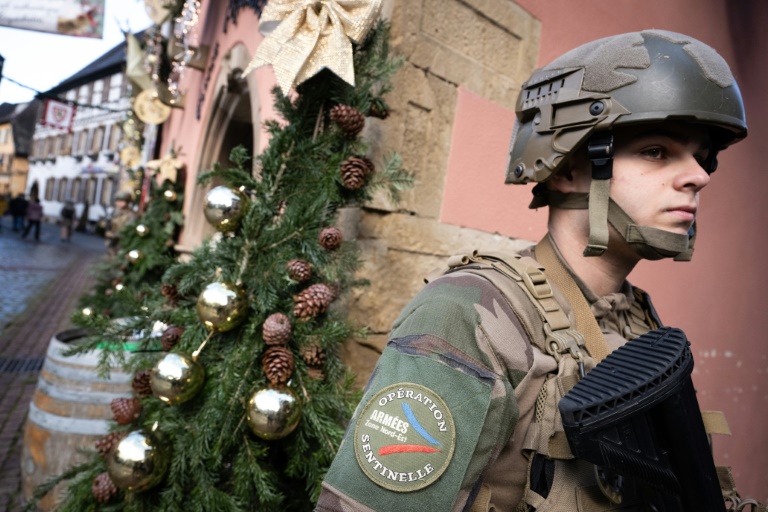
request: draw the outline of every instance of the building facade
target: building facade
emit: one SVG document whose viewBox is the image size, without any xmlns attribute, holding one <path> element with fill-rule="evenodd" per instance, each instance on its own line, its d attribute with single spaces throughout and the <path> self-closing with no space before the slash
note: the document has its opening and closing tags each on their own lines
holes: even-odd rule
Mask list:
<svg viewBox="0 0 768 512">
<path fill-rule="evenodd" d="M 0 194 L 15 196 L 21 193 L 25 193 L 29 168 L 29 157 L 33 132 L 40 108 L 40 101 L 17 104 L 0 104 Z"/>
<path fill-rule="evenodd" d="M 33 141 L 27 191 L 29 195 L 39 197 L 46 217 L 55 219 L 66 201 L 70 200 L 75 203 L 78 219 L 88 210 L 85 215 L 90 226 L 110 214 L 121 177 L 120 144 L 127 115 L 131 108 L 130 85 L 125 76 L 125 44 L 121 44 L 51 90 L 43 94 L 47 97 L 56 97 L 65 102 L 76 102 L 77 108 L 70 131 L 49 127 L 39 121 L 36 126 Z"/>
</svg>

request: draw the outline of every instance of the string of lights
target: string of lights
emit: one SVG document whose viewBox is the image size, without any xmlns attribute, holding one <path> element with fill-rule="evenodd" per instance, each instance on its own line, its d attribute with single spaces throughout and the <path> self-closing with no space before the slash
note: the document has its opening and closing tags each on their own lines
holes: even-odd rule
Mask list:
<svg viewBox="0 0 768 512">
<path fill-rule="evenodd" d="M 42 92 L 32 87 L 19 82 L 7 76 L 2 76 L 3 79 L 13 83 L 18 86 L 32 91 L 36 93 L 36 97 L 43 99 L 54 99 L 74 106 L 80 108 L 89 108 L 102 110 L 110 112 L 115 112 L 119 113 L 128 111 L 131 109 L 116 109 L 100 105 L 87 104 L 71 100 L 65 100 L 53 95 Z"/>
</svg>

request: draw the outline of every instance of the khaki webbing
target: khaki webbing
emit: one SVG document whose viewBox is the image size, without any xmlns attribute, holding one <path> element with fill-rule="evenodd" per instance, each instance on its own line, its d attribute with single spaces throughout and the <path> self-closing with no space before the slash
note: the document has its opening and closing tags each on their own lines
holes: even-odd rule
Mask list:
<svg viewBox="0 0 768 512">
<path fill-rule="evenodd" d="M 701 411 L 703 421 L 705 430 L 708 434 L 731 435 L 731 432 L 724 414 L 722 411 Z"/>
<path fill-rule="evenodd" d="M 601 256 L 607 249 L 609 239 L 608 218 L 610 184 L 610 180 L 606 179 L 592 179 L 590 186 L 588 211 L 589 221 L 589 235 L 588 244 L 584 251 L 584 256 Z"/>
<path fill-rule="evenodd" d="M 582 292 L 567 270 L 562 264 L 556 254 L 548 233 L 535 248 L 536 259 L 544 265 L 547 277 L 561 290 L 572 307 L 575 318 L 575 329 L 584 336 L 587 351 L 597 363 L 605 358 L 610 352 L 609 348 L 602 332 Z"/>
</svg>

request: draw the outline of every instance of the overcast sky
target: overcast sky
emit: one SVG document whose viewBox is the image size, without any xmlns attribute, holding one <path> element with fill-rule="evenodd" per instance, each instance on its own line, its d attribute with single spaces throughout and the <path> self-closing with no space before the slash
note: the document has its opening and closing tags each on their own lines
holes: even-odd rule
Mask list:
<svg viewBox="0 0 768 512">
<path fill-rule="evenodd" d="M 82 38 L 0 27 L 0 53 L 5 59 L 3 70 L 3 79 L 0 79 L 0 103 L 17 103 L 30 101 L 36 93 L 18 86 L 5 79 L 7 77 L 34 88 L 39 91 L 46 91 L 74 74 L 124 40 L 120 27 L 136 32 L 144 29 L 152 23 L 146 14 L 143 0 L 106 0 L 104 20 L 104 39 Z"/>
</svg>

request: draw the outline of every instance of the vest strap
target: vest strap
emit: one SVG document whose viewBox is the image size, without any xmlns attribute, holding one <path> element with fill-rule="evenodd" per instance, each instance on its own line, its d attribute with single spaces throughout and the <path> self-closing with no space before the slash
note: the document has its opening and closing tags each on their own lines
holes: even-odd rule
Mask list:
<svg viewBox="0 0 768 512">
<path fill-rule="evenodd" d="M 607 356 L 610 351 L 601 329 L 593 315 L 590 307 L 580 289 L 558 257 L 549 234 L 535 247 L 536 258 L 541 261 L 547 270 L 547 275 L 563 293 L 572 307 L 575 318 L 575 330 L 582 334 L 586 342 L 586 349 L 595 361 L 599 362 Z"/>
</svg>

